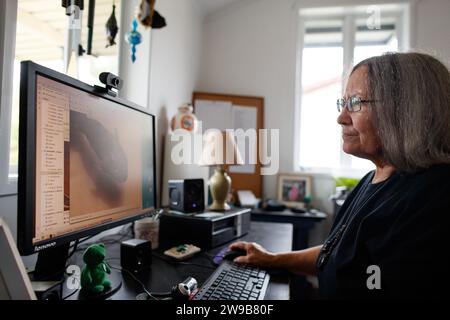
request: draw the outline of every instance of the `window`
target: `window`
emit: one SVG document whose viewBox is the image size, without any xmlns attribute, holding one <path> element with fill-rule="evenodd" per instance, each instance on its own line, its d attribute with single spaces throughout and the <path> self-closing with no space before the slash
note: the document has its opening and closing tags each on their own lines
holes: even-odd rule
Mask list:
<svg viewBox="0 0 450 320">
<path fill-rule="evenodd" d="M 9 145 L 11 122 L 11 103 L 13 63 L 14 58 L 13 49 L 10 43 L 14 43 L 15 39 L 17 0 L 0 0 L 0 86 L 1 90 L 0 99 L 0 196 L 14 194 L 16 187 L 14 183 L 10 183 L 8 175 L 9 173 Z"/>
<path fill-rule="evenodd" d="M 9 168 L 8 173 L 9 182 L 16 180 L 18 173 L 18 138 L 19 116 L 20 70 L 20 61 L 30 60 L 59 72 L 64 72 L 64 50 L 68 25 L 68 18 L 65 14 L 65 10 L 61 5 L 61 1 L 47 0 L 40 1 L 24 0 L 17 0 L 17 20 L 15 36 L 15 49 L 12 94 L 9 112 L 10 116 L 9 121 L 10 126 L 9 139 L 9 155 L 6 159 Z M 112 2 L 108 0 L 96 0 L 94 31 L 92 50 L 93 55 L 83 55 L 77 59 L 72 56 L 69 74 L 92 85 L 99 84 L 98 77 L 99 73 L 106 71 L 118 74 L 118 45 L 106 48 L 107 41 L 105 31 L 105 24 L 112 11 Z M 81 45 L 86 48 L 87 41 L 87 6 L 85 6 L 82 22 L 82 36 Z M 120 22 L 120 6 L 116 5 L 116 18 Z"/>
<path fill-rule="evenodd" d="M 336 121 L 338 114 L 334 103 L 342 94 L 345 76 L 353 65 L 371 56 L 389 52 L 405 50 L 407 46 L 405 31 L 406 4 L 398 5 L 392 4 L 378 6 L 307 9 L 300 10 L 300 30 L 302 37 L 298 61 L 300 73 L 297 78 L 297 87 L 302 89 L 297 93 L 297 108 L 299 108 L 299 133 L 296 160 L 297 168 L 307 170 L 320 172 L 353 173 L 357 175 L 373 168 L 373 164 L 367 160 L 358 158 L 345 154 L 342 150 L 341 129 Z"/>
</svg>

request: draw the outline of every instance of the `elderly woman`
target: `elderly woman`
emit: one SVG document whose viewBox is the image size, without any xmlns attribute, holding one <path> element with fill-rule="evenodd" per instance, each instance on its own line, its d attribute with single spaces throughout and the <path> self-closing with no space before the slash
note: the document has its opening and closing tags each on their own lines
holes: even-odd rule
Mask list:
<svg viewBox="0 0 450 320">
<path fill-rule="evenodd" d="M 389 298 L 440 297 L 449 290 L 450 269 L 449 260 L 450 250 L 446 236 L 450 231 L 450 71 L 436 59 L 428 55 L 416 53 L 393 53 L 366 59 L 354 67 L 349 78 L 343 99 L 338 100 L 339 115 L 337 122 L 342 126 L 343 150 L 347 153 L 372 161 L 377 168 L 365 175 L 346 200 L 338 214 L 328 237 L 324 245 L 289 253 L 270 253 L 257 244 L 240 242 L 231 245 L 231 249 L 245 249 L 247 254 L 234 260 L 238 263 L 267 267 L 285 268 L 297 274 L 318 276 L 321 296 L 325 298 Z M 369 278 L 377 272 L 380 282 Z"/>
</svg>

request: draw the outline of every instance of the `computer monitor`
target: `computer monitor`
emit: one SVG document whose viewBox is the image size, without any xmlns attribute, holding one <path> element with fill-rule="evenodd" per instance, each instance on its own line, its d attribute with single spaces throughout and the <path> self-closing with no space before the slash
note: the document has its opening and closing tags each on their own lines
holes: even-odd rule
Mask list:
<svg viewBox="0 0 450 320">
<path fill-rule="evenodd" d="M 18 203 L 18 248 L 22 255 L 51 251 L 55 256 L 62 247 L 58 255 L 65 256 L 70 242 L 151 215 L 155 208 L 156 195 L 155 144 L 155 117 L 131 102 L 109 95 L 73 78 L 29 61 L 21 62 Z"/>
</svg>

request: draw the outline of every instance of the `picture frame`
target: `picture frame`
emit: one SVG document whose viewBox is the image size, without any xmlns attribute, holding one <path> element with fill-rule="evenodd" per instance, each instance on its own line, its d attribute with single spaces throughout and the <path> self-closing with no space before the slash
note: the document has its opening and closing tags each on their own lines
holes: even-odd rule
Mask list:
<svg viewBox="0 0 450 320">
<path fill-rule="evenodd" d="M 305 208 L 305 197 L 311 199 L 312 178 L 308 175 L 291 173 L 287 173 L 283 174 L 278 174 L 278 200 L 286 205 L 286 206 L 290 207 Z"/>
</svg>

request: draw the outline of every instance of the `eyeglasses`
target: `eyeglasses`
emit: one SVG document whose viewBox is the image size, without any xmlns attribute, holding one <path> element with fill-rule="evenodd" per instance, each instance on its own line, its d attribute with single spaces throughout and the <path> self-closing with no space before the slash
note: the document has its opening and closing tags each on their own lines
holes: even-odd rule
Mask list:
<svg viewBox="0 0 450 320">
<path fill-rule="evenodd" d="M 377 101 L 375 100 L 364 100 L 358 97 L 354 96 L 347 99 L 342 98 L 337 100 L 337 108 L 338 112 L 342 111 L 345 106 L 349 112 L 357 112 L 361 110 L 361 108 L 362 104 L 367 103 L 372 103 Z"/>
</svg>

